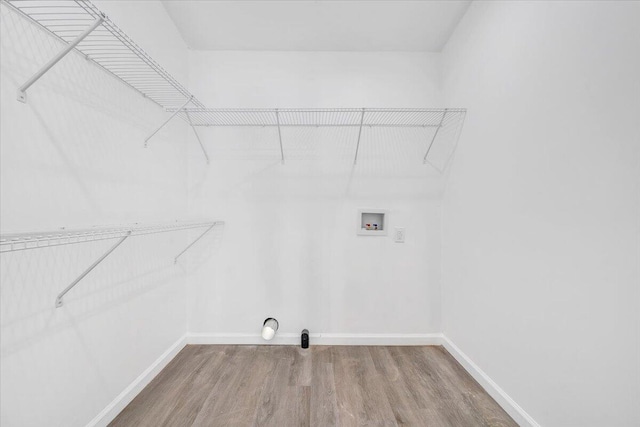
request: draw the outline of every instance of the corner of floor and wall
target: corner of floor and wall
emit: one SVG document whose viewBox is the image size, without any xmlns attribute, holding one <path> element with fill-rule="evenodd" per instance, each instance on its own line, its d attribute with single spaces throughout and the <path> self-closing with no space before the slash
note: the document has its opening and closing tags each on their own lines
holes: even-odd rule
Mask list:
<svg viewBox="0 0 640 427">
<path fill-rule="evenodd" d="M 4 230 L 119 223 L 210 216 L 227 222 L 215 237 L 175 266 L 172 261 L 175 248 L 188 242 L 188 233 L 180 232 L 137 240 L 105 261 L 60 310 L 53 305 L 56 294 L 109 245 L 96 243 L 83 252 L 62 248 L 2 260 L 1 314 L 2 318 L 1 419 L 2 426 L 106 426 L 187 344 L 260 344 L 259 326 L 272 315 L 282 323 L 274 344 L 298 344 L 300 329 L 309 328 L 312 345 L 442 345 L 521 426 L 629 427 L 640 425 L 640 307 L 640 185 L 640 37 L 639 2 L 473 2 L 441 53 L 399 52 L 298 52 L 200 51 L 188 49 L 161 2 L 94 2 L 211 107 L 341 107 L 389 105 L 407 107 L 465 107 L 468 111 L 457 151 L 444 177 L 428 169 L 402 164 L 402 157 L 377 144 L 386 161 L 363 163 L 357 174 L 330 153 L 305 153 L 303 148 L 286 147 L 293 159 L 282 169 L 271 139 L 251 131 L 231 136 L 226 129 L 205 129 L 200 133 L 210 151 L 211 165 L 205 165 L 197 142 L 183 123 L 170 123 L 146 150 L 141 142 L 167 116 L 134 92 L 78 56 L 71 56 L 39 81 L 27 104 L 17 103 L 13 94 L 23 79 L 58 50 L 60 44 L 1 5 L 2 31 L 1 225 Z M 355 235 L 355 212 L 364 206 L 392 211 L 391 226 L 406 227 L 406 243 L 360 239 Z M 362 83 L 363 74 L 377 91 Z"/>
<path fill-rule="evenodd" d="M 640 35 L 638 2 L 473 2 L 443 52 L 443 86 L 447 105 L 464 105 L 468 110 L 464 132 L 449 174 L 443 202 L 442 252 L 443 332 L 510 397 L 494 399 L 524 408 L 519 423 L 546 426 L 631 426 L 640 424 L 640 309 L 640 142 Z"/>
</svg>

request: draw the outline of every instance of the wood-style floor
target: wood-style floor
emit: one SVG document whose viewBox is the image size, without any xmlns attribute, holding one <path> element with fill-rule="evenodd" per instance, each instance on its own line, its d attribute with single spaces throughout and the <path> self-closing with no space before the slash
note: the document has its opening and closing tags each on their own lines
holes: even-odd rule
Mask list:
<svg viewBox="0 0 640 427">
<path fill-rule="evenodd" d="M 314 346 L 306 350 L 291 346 L 230 346 L 192 345 L 185 348 L 170 363 L 112 422 L 110 426 L 319 426 L 453 426 L 518 426 L 504 411 L 442 347 L 433 346 L 413 347 Z"/>
</svg>

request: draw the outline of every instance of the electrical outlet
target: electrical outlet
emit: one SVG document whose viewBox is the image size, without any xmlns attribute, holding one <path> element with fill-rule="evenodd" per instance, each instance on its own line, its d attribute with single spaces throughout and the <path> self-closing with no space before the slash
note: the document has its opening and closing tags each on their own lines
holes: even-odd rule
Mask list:
<svg viewBox="0 0 640 427">
<path fill-rule="evenodd" d="M 405 228 L 403 227 L 395 227 L 395 242 L 398 243 L 404 243 L 405 241 Z"/>
</svg>

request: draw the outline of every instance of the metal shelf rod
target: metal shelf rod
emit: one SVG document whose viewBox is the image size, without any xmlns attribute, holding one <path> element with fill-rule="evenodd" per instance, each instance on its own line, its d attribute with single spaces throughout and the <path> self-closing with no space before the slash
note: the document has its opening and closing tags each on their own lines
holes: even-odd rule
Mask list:
<svg viewBox="0 0 640 427">
<path fill-rule="evenodd" d="M 194 127 L 190 116 L 188 112 L 185 112 L 190 125 L 194 133 L 199 144 L 206 159 L 206 163 L 209 164 L 210 160 L 206 150 L 195 127 Z"/>
<path fill-rule="evenodd" d="M 119 246 L 131 235 L 132 231 L 130 231 L 117 242 L 106 252 L 100 257 L 79 276 L 56 297 L 55 306 L 57 309 L 63 305 L 63 296 L 67 293 L 72 289 L 88 274 L 96 267 L 110 254 Z"/>
<path fill-rule="evenodd" d="M 285 161 L 283 149 L 281 132 L 280 123 L 278 110 L 276 109 L 275 111 L 277 124 L 278 128 L 278 135 L 280 147 L 281 155 L 281 162 L 283 165 Z"/>
<path fill-rule="evenodd" d="M 430 151 L 435 141 L 439 131 L 443 124 L 446 116 L 447 114 L 447 109 L 445 109 L 443 113 L 442 118 L 436 130 L 435 131 L 427 150 L 423 159 L 423 163 L 427 164 L 427 159 Z"/>
<path fill-rule="evenodd" d="M 181 108 L 177 109 L 165 122 L 150 135 L 145 139 L 145 149 L 148 145 L 148 141 L 166 125 L 179 113 L 190 103 L 191 103 L 193 99 L 193 94 L 184 104 Z"/>
<path fill-rule="evenodd" d="M 362 131 L 362 129 L 364 121 L 365 110 L 363 107 L 360 123 L 358 135 L 356 150 L 354 160 L 354 165 L 358 164 L 357 163 L 358 154 L 360 143 Z"/>
<path fill-rule="evenodd" d="M 198 237 L 192 242 L 182 251 L 174 258 L 174 264 L 176 264 L 180 256 L 181 256 L 189 249 L 208 233 L 208 232 L 216 226 L 216 223 L 214 223 Z"/>
<path fill-rule="evenodd" d="M 26 104 L 27 99 L 26 94 L 26 90 L 45 74 L 50 69 L 79 44 L 84 39 L 99 26 L 104 22 L 105 16 L 101 15 L 82 33 L 73 41 L 70 43 L 39 70 L 18 89 L 18 93 L 17 100 Z"/>
</svg>

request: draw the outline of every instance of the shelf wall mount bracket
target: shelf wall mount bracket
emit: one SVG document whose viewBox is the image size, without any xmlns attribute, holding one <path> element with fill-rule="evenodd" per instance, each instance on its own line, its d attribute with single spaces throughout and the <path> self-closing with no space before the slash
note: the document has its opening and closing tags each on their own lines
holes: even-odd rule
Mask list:
<svg viewBox="0 0 640 427">
<path fill-rule="evenodd" d="M 80 275 L 56 297 L 55 306 L 57 309 L 63 305 L 63 299 L 65 295 L 72 289 L 88 274 L 96 267 L 109 255 L 125 241 L 131 235 L 132 231 L 130 230 L 122 237 L 106 252 L 99 258 Z"/>
<path fill-rule="evenodd" d="M 365 112 L 365 108 L 362 108 L 361 118 L 359 128 L 358 136 L 354 161 L 354 167 L 357 163 L 357 160 L 358 156 L 359 148 L 364 120 Z"/>
<path fill-rule="evenodd" d="M 279 141 L 281 154 L 281 164 L 284 164 L 285 162 L 283 149 L 281 131 L 279 113 L 278 109 L 275 110 L 276 120 L 277 124 Z"/>
<path fill-rule="evenodd" d="M 190 103 L 194 100 L 194 96 L 192 94 L 187 101 L 179 108 L 164 122 L 152 133 L 146 138 L 145 137 L 144 145 L 146 149 L 148 146 L 148 141 L 155 135 L 163 128 L 176 116 L 181 112 L 185 111 L 185 109 L 189 103 Z"/>
<path fill-rule="evenodd" d="M 210 226 L 204 232 L 193 241 L 174 258 L 174 264 L 177 264 L 179 258 L 201 239 L 211 230 L 219 223 L 215 222 Z"/>
<path fill-rule="evenodd" d="M 23 103 L 27 103 L 27 97 L 26 90 L 30 87 L 38 80 L 57 63 L 70 52 L 83 40 L 105 21 L 106 17 L 103 13 L 83 32 L 79 35 L 55 56 L 48 62 L 44 65 L 28 80 L 24 84 L 18 88 L 17 96 L 17 100 Z"/>
<path fill-rule="evenodd" d="M 206 150 L 192 121 L 189 112 L 185 109 L 185 113 L 189 123 L 194 133 L 199 144 L 206 159 L 207 166 L 209 163 L 210 165 L 210 159 Z"/>
<path fill-rule="evenodd" d="M 423 159 L 423 164 L 427 164 L 428 162 L 428 156 L 437 136 L 439 131 L 443 125 L 446 116 L 448 111 L 449 110 L 445 108 L 443 112 L 443 114 L 438 126 L 435 131 Z"/>
</svg>

